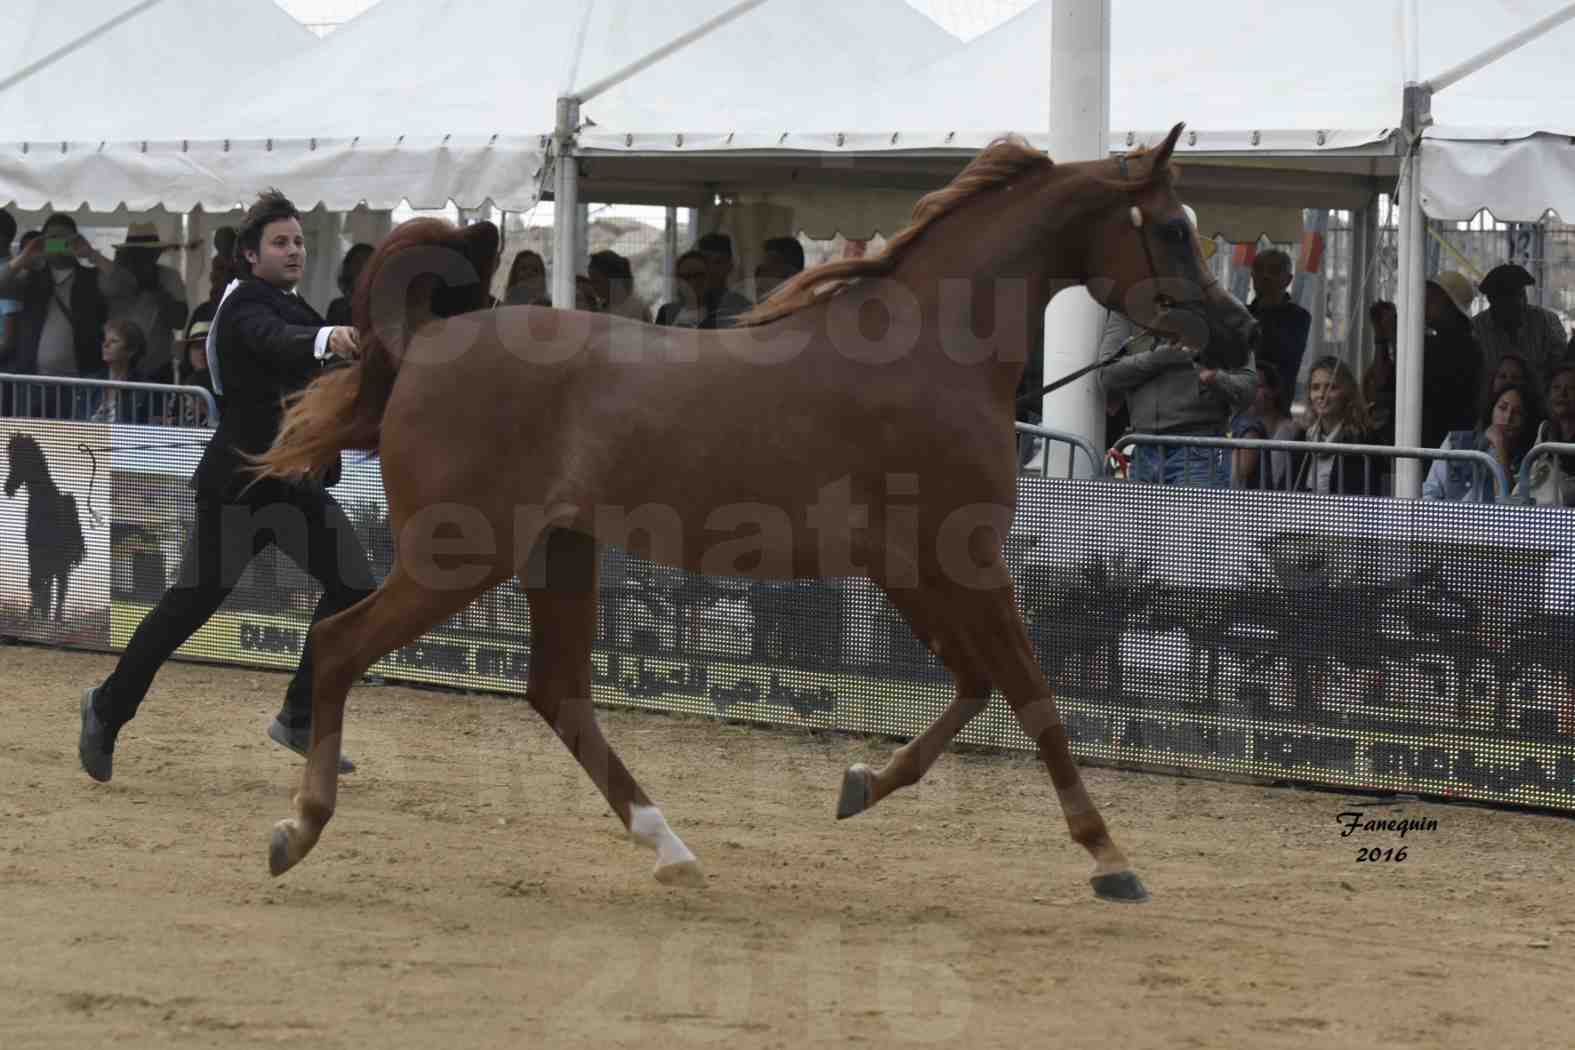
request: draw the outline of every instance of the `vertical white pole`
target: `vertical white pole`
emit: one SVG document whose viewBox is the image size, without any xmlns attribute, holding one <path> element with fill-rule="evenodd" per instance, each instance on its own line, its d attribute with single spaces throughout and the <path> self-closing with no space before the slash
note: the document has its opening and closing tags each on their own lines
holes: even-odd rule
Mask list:
<svg viewBox="0 0 1575 1050">
<path fill-rule="evenodd" d="M 561 97 L 557 103 L 557 120 L 555 134 L 554 227 L 551 295 L 553 307 L 572 310 L 575 303 L 575 278 L 577 267 L 579 196 L 574 141 L 579 119 L 579 102 L 571 97 Z"/>
<path fill-rule="evenodd" d="M 1109 153 L 1111 0 L 1056 0 L 1051 17 L 1050 155 L 1057 163 L 1102 159 Z M 1046 309 L 1044 372 L 1047 381 L 1086 366 L 1096 359 L 1106 313 L 1081 286 L 1058 294 Z M 1097 448 L 1104 448 L 1106 417 L 1096 375 L 1090 375 L 1043 398 L 1044 424 L 1088 437 Z M 1049 463 L 1051 474 L 1066 477 L 1065 464 Z M 1082 457 L 1075 457 L 1083 475 Z M 1065 451 L 1054 449 L 1057 458 Z"/>
<path fill-rule="evenodd" d="M 676 206 L 668 206 L 665 210 L 665 220 L 663 242 L 662 291 L 662 304 L 674 301 L 676 297 L 676 291 L 674 273 L 678 251 L 678 223 Z"/>
<path fill-rule="evenodd" d="M 1396 376 L 1396 446 L 1417 447 L 1421 442 L 1425 282 L 1424 232 L 1425 218 L 1421 203 L 1420 149 L 1412 147 L 1405 161 L 1399 187 L 1397 312 L 1398 318 Z M 1394 495 L 1399 498 L 1419 498 L 1424 464 L 1419 460 L 1398 459 L 1395 468 Z M 1426 89 L 1408 86 L 1406 94 L 1406 128 L 1409 144 L 1429 119 Z"/>
</svg>

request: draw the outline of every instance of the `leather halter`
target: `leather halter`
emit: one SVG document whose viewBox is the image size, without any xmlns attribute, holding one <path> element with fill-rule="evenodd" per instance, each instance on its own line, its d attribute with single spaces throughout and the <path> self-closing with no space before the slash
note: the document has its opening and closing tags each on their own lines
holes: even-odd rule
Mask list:
<svg viewBox="0 0 1575 1050">
<path fill-rule="evenodd" d="M 1136 202 L 1137 198 L 1135 190 L 1132 194 L 1132 209 L 1140 221 L 1134 223 L 1134 228 L 1139 238 L 1150 274 L 1157 287 L 1161 280 L 1150 243 L 1150 238 L 1144 228 L 1148 219 Z M 1156 292 L 1154 303 L 1163 311 L 1184 310 L 1201 314 L 1206 312 L 1207 302 L 1200 294 L 1184 300 L 1178 300 L 1164 293 Z M 1126 154 L 1116 157 L 1118 169 L 1123 180 L 1130 180 Z"/>
</svg>

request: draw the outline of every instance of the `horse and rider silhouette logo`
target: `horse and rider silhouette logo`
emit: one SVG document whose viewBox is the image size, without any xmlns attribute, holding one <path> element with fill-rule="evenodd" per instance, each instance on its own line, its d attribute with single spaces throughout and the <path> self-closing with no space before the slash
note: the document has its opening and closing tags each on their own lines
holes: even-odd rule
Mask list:
<svg viewBox="0 0 1575 1050">
<path fill-rule="evenodd" d="M 25 532 L 28 588 L 31 594 L 30 615 L 40 620 L 63 622 L 69 576 L 86 558 L 86 543 L 75 497 L 61 490 L 52 477 L 43 449 L 32 435 L 14 432 L 7 443 L 7 470 L 3 494 L 14 499 L 22 489 L 26 491 Z M 13 556 L 9 550 L 2 555 L 6 562 Z"/>
</svg>

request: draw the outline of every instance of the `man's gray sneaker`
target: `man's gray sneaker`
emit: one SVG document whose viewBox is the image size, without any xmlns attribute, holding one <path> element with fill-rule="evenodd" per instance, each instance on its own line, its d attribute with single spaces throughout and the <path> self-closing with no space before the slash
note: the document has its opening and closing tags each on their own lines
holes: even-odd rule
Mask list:
<svg viewBox="0 0 1575 1050">
<path fill-rule="evenodd" d="M 81 707 L 81 725 L 79 737 L 79 760 L 84 771 L 96 781 L 107 782 L 111 779 L 113 767 L 113 750 L 117 733 L 105 725 L 97 715 L 93 707 L 93 700 L 97 691 L 96 687 L 84 691 Z"/>
<path fill-rule="evenodd" d="M 284 725 L 276 716 L 268 727 L 267 734 L 273 741 L 295 752 L 303 757 L 307 757 L 310 743 L 310 728 L 292 729 Z M 356 765 L 346 756 L 341 754 L 339 760 L 339 773 L 350 773 L 355 771 Z"/>
</svg>

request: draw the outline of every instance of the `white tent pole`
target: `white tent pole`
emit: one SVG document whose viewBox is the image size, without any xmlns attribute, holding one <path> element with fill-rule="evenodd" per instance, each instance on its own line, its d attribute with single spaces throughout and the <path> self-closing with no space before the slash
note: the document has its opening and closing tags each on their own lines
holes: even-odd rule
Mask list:
<svg viewBox="0 0 1575 1050">
<path fill-rule="evenodd" d="M 651 52 L 645 56 L 573 94 L 579 102 L 584 103 L 713 31 L 764 4 L 768 0 L 743 0 L 727 10 Z"/>
<path fill-rule="evenodd" d="M 1569 3 L 1558 11 L 1543 18 L 1498 44 L 1426 81 L 1423 85 L 1435 93 L 1443 90 L 1575 17 L 1575 3 Z"/>
<path fill-rule="evenodd" d="M 678 252 L 677 207 L 669 205 L 665 209 L 663 240 L 663 260 L 661 280 L 662 284 L 662 303 L 674 301 L 677 296 L 674 273 Z"/>
<path fill-rule="evenodd" d="M 1398 194 L 1399 273 L 1397 281 L 1396 446 L 1417 447 L 1421 444 L 1425 290 L 1424 257 L 1425 216 L 1421 204 L 1421 133 L 1430 121 L 1430 93 L 1425 86 L 1412 84 L 1406 88 L 1404 129 L 1408 152 L 1403 162 Z M 1396 461 L 1393 494 L 1400 499 L 1420 497 L 1424 462 L 1403 458 Z"/>
<path fill-rule="evenodd" d="M 580 211 L 574 140 L 578 128 L 581 105 L 713 31 L 764 4 L 768 0 L 743 0 L 727 10 L 635 61 L 576 92 L 572 90 L 558 99 L 555 137 L 556 166 L 554 194 L 554 254 L 552 280 L 552 301 L 555 308 L 573 309 L 575 301 L 575 277 L 578 255 L 577 217 Z M 581 47 L 589 13 L 581 25 Z M 573 68 L 577 69 L 578 47 Z"/>
<path fill-rule="evenodd" d="M 163 2 L 163 0 L 141 0 L 119 15 L 101 24 L 0 81 L 0 93 L 75 52 L 84 46 L 129 20 Z"/>
<path fill-rule="evenodd" d="M 1058 163 L 1103 159 L 1109 152 L 1111 0 L 1057 0 L 1051 14 L 1049 145 L 1052 158 Z M 1105 312 L 1081 286 L 1058 293 L 1047 308 L 1044 320 L 1044 376 L 1057 376 L 1077 371 L 1097 359 Z M 1045 396 L 1042 403 L 1044 424 L 1088 438 L 1096 448 L 1104 448 L 1106 417 L 1097 379 L 1092 374 Z M 1086 465 L 1074 458 L 1080 474 L 1086 474 Z M 1048 468 L 1065 477 L 1056 464 L 1047 463 Z"/>
<path fill-rule="evenodd" d="M 579 212 L 579 195 L 577 161 L 574 147 L 579 121 L 579 103 L 574 97 L 564 97 L 557 100 L 557 118 L 554 138 L 555 154 L 554 189 L 554 224 L 551 296 L 553 307 L 573 310 L 575 303 L 575 285 L 577 250 L 577 216 Z"/>
</svg>

